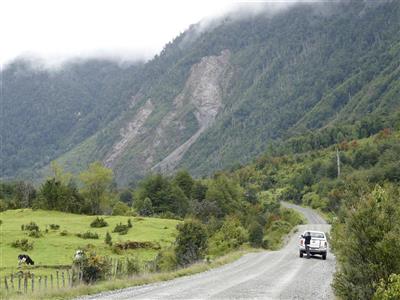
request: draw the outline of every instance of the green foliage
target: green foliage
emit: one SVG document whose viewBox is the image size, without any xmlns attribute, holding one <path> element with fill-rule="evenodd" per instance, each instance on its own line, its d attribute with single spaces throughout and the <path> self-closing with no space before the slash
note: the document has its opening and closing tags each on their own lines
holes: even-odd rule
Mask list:
<svg viewBox="0 0 400 300">
<path fill-rule="evenodd" d="M 344 299 L 371 299 L 376 291 L 377 286 L 381 281 L 388 282 L 390 274 L 400 274 L 400 241 L 398 237 L 400 226 L 399 189 L 394 187 L 384 189 L 377 186 L 372 193 L 366 194 L 356 201 L 352 209 L 342 209 L 344 223 L 335 223 L 332 236 L 333 240 L 332 244 L 336 252 L 340 267 L 335 275 L 333 286 L 337 295 Z"/>
<path fill-rule="evenodd" d="M 140 182 L 135 199 L 137 199 L 134 205 L 137 210 L 141 213 L 147 214 L 151 211 L 149 201 L 145 199 L 147 198 L 151 200 L 151 205 L 155 213 L 160 214 L 168 211 L 180 216 L 184 216 L 188 209 L 188 200 L 183 191 L 176 185 L 172 183 L 169 179 L 159 174 L 157 175 L 151 175 Z"/>
<path fill-rule="evenodd" d="M 80 233 L 76 234 L 76 236 L 84 239 L 99 239 L 99 235 L 98 234 L 94 232 L 95 233 L 88 231 L 84 233 Z"/>
<path fill-rule="evenodd" d="M 109 232 L 107 232 L 105 238 L 105 242 L 107 245 L 112 246 L 112 238 Z"/>
<path fill-rule="evenodd" d="M 60 225 L 56 224 L 50 224 L 49 226 L 51 230 L 59 230 L 60 229 Z"/>
<path fill-rule="evenodd" d="M 400 275 L 396 274 L 391 274 L 388 279 L 387 284 L 386 282 L 382 280 L 379 285 L 374 295 L 373 300 L 396 300 L 400 299 Z"/>
<path fill-rule="evenodd" d="M 175 251 L 176 257 L 178 264 L 184 266 L 192 263 L 204 257 L 205 252 L 207 247 L 207 233 L 205 228 L 203 224 L 195 220 L 187 220 L 182 224 L 177 225 L 178 235 L 176 239 Z"/>
<path fill-rule="evenodd" d="M 98 255 L 94 253 L 90 253 L 87 257 L 86 255 L 81 262 L 81 267 L 83 275 L 83 280 L 87 283 L 93 283 L 97 281 L 105 279 L 107 275 L 111 272 L 111 263 L 106 257 Z"/>
<path fill-rule="evenodd" d="M 129 226 L 121 223 L 120 223 L 118 224 L 117 224 L 113 230 L 114 233 L 120 233 L 118 234 L 123 235 L 127 234 L 130 228 Z"/>
<path fill-rule="evenodd" d="M 105 219 L 101 217 L 97 217 L 90 223 L 90 227 L 97 228 L 107 227 L 108 225 L 108 223 L 104 220 Z"/>
<path fill-rule="evenodd" d="M 156 263 L 156 268 L 158 271 L 165 272 L 176 270 L 177 266 L 178 266 L 178 262 L 176 254 L 174 248 L 170 247 L 160 251 L 157 256 L 155 261 Z"/>
<path fill-rule="evenodd" d="M 249 235 L 246 229 L 243 227 L 238 218 L 234 217 L 227 217 L 219 230 L 210 238 L 209 243 L 209 253 L 216 256 L 224 254 L 230 251 L 238 248 L 239 246 L 248 241 Z"/>
<path fill-rule="evenodd" d="M 249 240 L 250 244 L 254 247 L 261 247 L 263 243 L 264 232 L 263 228 L 259 223 L 255 222 L 249 227 Z"/>
<path fill-rule="evenodd" d="M 141 269 L 140 262 L 138 258 L 136 257 L 127 257 L 126 260 L 126 267 L 127 275 L 136 275 L 140 273 Z"/>
<path fill-rule="evenodd" d="M 31 242 L 30 243 L 28 239 L 20 239 L 22 240 L 17 240 L 11 243 L 11 245 L 12 247 L 21 249 L 22 251 L 26 251 L 33 250 L 34 241 Z"/>
<path fill-rule="evenodd" d="M 124 202 L 118 201 L 113 207 L 112 215 L 125 215 L 130 211 L 130 207 L 126 204 Z"/>
<path fill-rule="evenodd" d="M 30 223 L 23 225 L 21 225 L 21 230 L 26 231 L 39 231 L 40 229 L 39 227 L 35 222 L 31 221 Z"/>
<path fill-rule="evenodd" d="M 68 235 L 68 231 L 66 230 L 64 230 L 60 232 L 60 236 L 67 236 Z"/>
<path fill-rule="evenodd" d="M 112 170 L 104 167 L 102 165 L 100 162 L 95 162 L 90 164 L 88 170 L 82 172 L 79 176 L 80 180 L 83 182 L 84 186 L 83 192 L 86 196 L 90 203 L 91 214 L 101 214 L 101 207 L 107 207 L 108 203 L 107 204 L 108 199 L 106 194 L 109 187 L 112 181 L 113 175 Z"/>
</svg>

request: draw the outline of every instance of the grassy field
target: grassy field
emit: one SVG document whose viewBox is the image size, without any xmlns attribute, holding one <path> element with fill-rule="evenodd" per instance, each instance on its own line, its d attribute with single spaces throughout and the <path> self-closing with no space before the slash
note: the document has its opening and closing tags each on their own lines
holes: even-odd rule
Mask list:
<svg viewBox="0 0 400 300">
<path fill-rule="evenodd" d="M 113 257 L 136 256 L 142 261 L 152 260 L 157 254 L 156 250 L 149 249 L 129 250 L 120 255 L 115 254 L 104 241 L 106 232 L 110 232 L 113 243 L 125 240 L 158 242 L 162 247 L 171 244 L 176 238 L 176 226 L 180 221 L 167 219 L 112 216 L 102 216 L 109 225 L 105 228 L 91 228 L 90 224 L 96 217 L 49 211 L 24 209 L 10 210 L 0 213 L 0 219 L 2 223 L 0 227 L 0 275 L 6 275 L 17 271 L 17 256 L 21 253 L 29 254 L 35 263 L 34 273 L 38 275 L 47 275 L 64 266 L 71 265 L 73 256 L 76 249 L 81 249 L 89 244 L 93 245 L 96 253 Z M 43 237 L 38 238 L 27 237 L 27 232 L 21 230 L 21 225 L 27 224 L 32 221 L 39 225 Z M 11 246 L 12 241 L 26 238 L 34 242 L 33 250 L 25 251 Z M 121 223 L 126 224 L 130 217 L 133 226 L 126 235 L 120 235 L 112 232 L 116 224 Z M 95 232 L 99 235 L 99 239 L 83 239 L 76 236 L 77 233 L 85 233 L 86 231 Z M 46 230 L 50 224 L 56 224 L 61 227 L 57 230 Z M 69 234 L 61 237 L 60 232 L 66 230 Z"/>
</svg>

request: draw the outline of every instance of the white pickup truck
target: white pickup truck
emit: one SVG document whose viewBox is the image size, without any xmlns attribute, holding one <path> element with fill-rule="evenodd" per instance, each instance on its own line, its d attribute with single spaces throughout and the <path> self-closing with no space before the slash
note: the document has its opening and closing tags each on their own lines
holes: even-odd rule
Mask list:
<svg viewBox="0 0 400 300">
<path fill-rule="evenodd" d="M 306 236 L 308 232 L 311 236 L 310 245 L 309 243 L 310 250 L 310 254 L 312 255 L 316 254 L 321 255 L 323 260 L 325 260 L 327 255 L 328 249 L 328 245 L 327 238 L 324 232 L 307 230 L 300 236 L 299 247 L 299 255 L 302 259 L 303 255 L 303 254 L 307 253 L 306 251 L 305 240 L 305 236 Z"/>
</svg>

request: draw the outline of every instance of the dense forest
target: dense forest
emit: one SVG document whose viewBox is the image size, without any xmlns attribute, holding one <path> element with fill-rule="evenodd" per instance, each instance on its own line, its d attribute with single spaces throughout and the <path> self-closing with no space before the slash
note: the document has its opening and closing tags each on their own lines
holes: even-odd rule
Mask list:
<svg viewBox="0 0 400 300">
<path fill-rule="evenodd" d="M 171 169 L 185 168 L 198 177 L 219 169 L 250 161 L 277 142 L 308 132 L 312 135 L 329 125 L 345 127 L 363 119 L 389 118 L 399 107 L 399 59 L 400 51 L 399 30 L 400 6 L 397 1 L 370 2 L 362 1 L 345 1 L 332 3 L 299 4 L 276 14 L 265 12 L 246 17 L 227 16 L 204 29 L 200 24 L 192 27 L 166 46 L 162 52 L 149 62 L 123 68 L 111 62 L 92 61 L 67 65 L 58 71 L 38 70 L 21 61 L 14 62 L 3 70 L 4 101 L 4 116 L 1 134 L 5 145 L 2 152 L 1 163 L 3 177 L 23 176 L 33 178 L 44 177 L 50 173 L 49 162 L 55 159 L 69 171 L 79 173 L 95 160 L 104 161 L 113 156 L 121 141 L 127 136 L 126 144 L 111 164 L 117 183 L 125 185 L 140 178 L 193 136 L 201 126 L 196 116 L 200 113 L 196 101 L 196 95 L 207 92 L 204 86 L 216 84 L 217 114 Z M 209 68 L 222 68 L 221 75 L 213 82 L 195 85 L 213 73 L 200 68 L 207 63 Z M 150 109 L 150 115 L 140 125 L 135 119 L 143 109 Z M 129 130 L 133 127 L 135 136 L 129 139 Z"/>
</svg>

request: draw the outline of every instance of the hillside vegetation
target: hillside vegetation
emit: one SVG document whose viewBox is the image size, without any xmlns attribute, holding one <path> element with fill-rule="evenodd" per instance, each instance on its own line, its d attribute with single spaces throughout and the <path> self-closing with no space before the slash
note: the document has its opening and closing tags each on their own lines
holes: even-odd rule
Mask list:
<svg viewBox="0 0 400 300">
<path fill-rule="evenodd" d="M 290 137 L 329 126 L 351 124 L 363 118 L 388 117 L 399 108 L 399 74 L 400 48 L 399 33 L 400 5 L 398 1 L 367 2 L 363 1 L 341 1 L 333 3 L 298 4 L 277 13 L 270 13 L 267 9 L 258 14 L 246 17 L 227 16 L 201 31 L 201 25 L 195 25 L 167 45 L 161 53 L 145 64 L 123 69 L 113 64 L 100 61 L 66 67 L 60 71 L 49 72 L 32 70 L 17 61 L 4 69 L 5 104 L 3 140 L 7 146 L 2 153 L 3 176 L 32 175 L 36 178 L 50 172 L 48 167 L 37 174 L 38 170 L 55 158 L 70 171 L 79 172 L 95 160 L 102 161 L 114 170 L 117 182 L 124 185 L 143 177 L 149 170 L 167 172 L 184 167 L 196 175 L 209 174 L 218 169 L 249 161 L 266 150 L 274 140 L 285 140 Z"/>
</svg>

